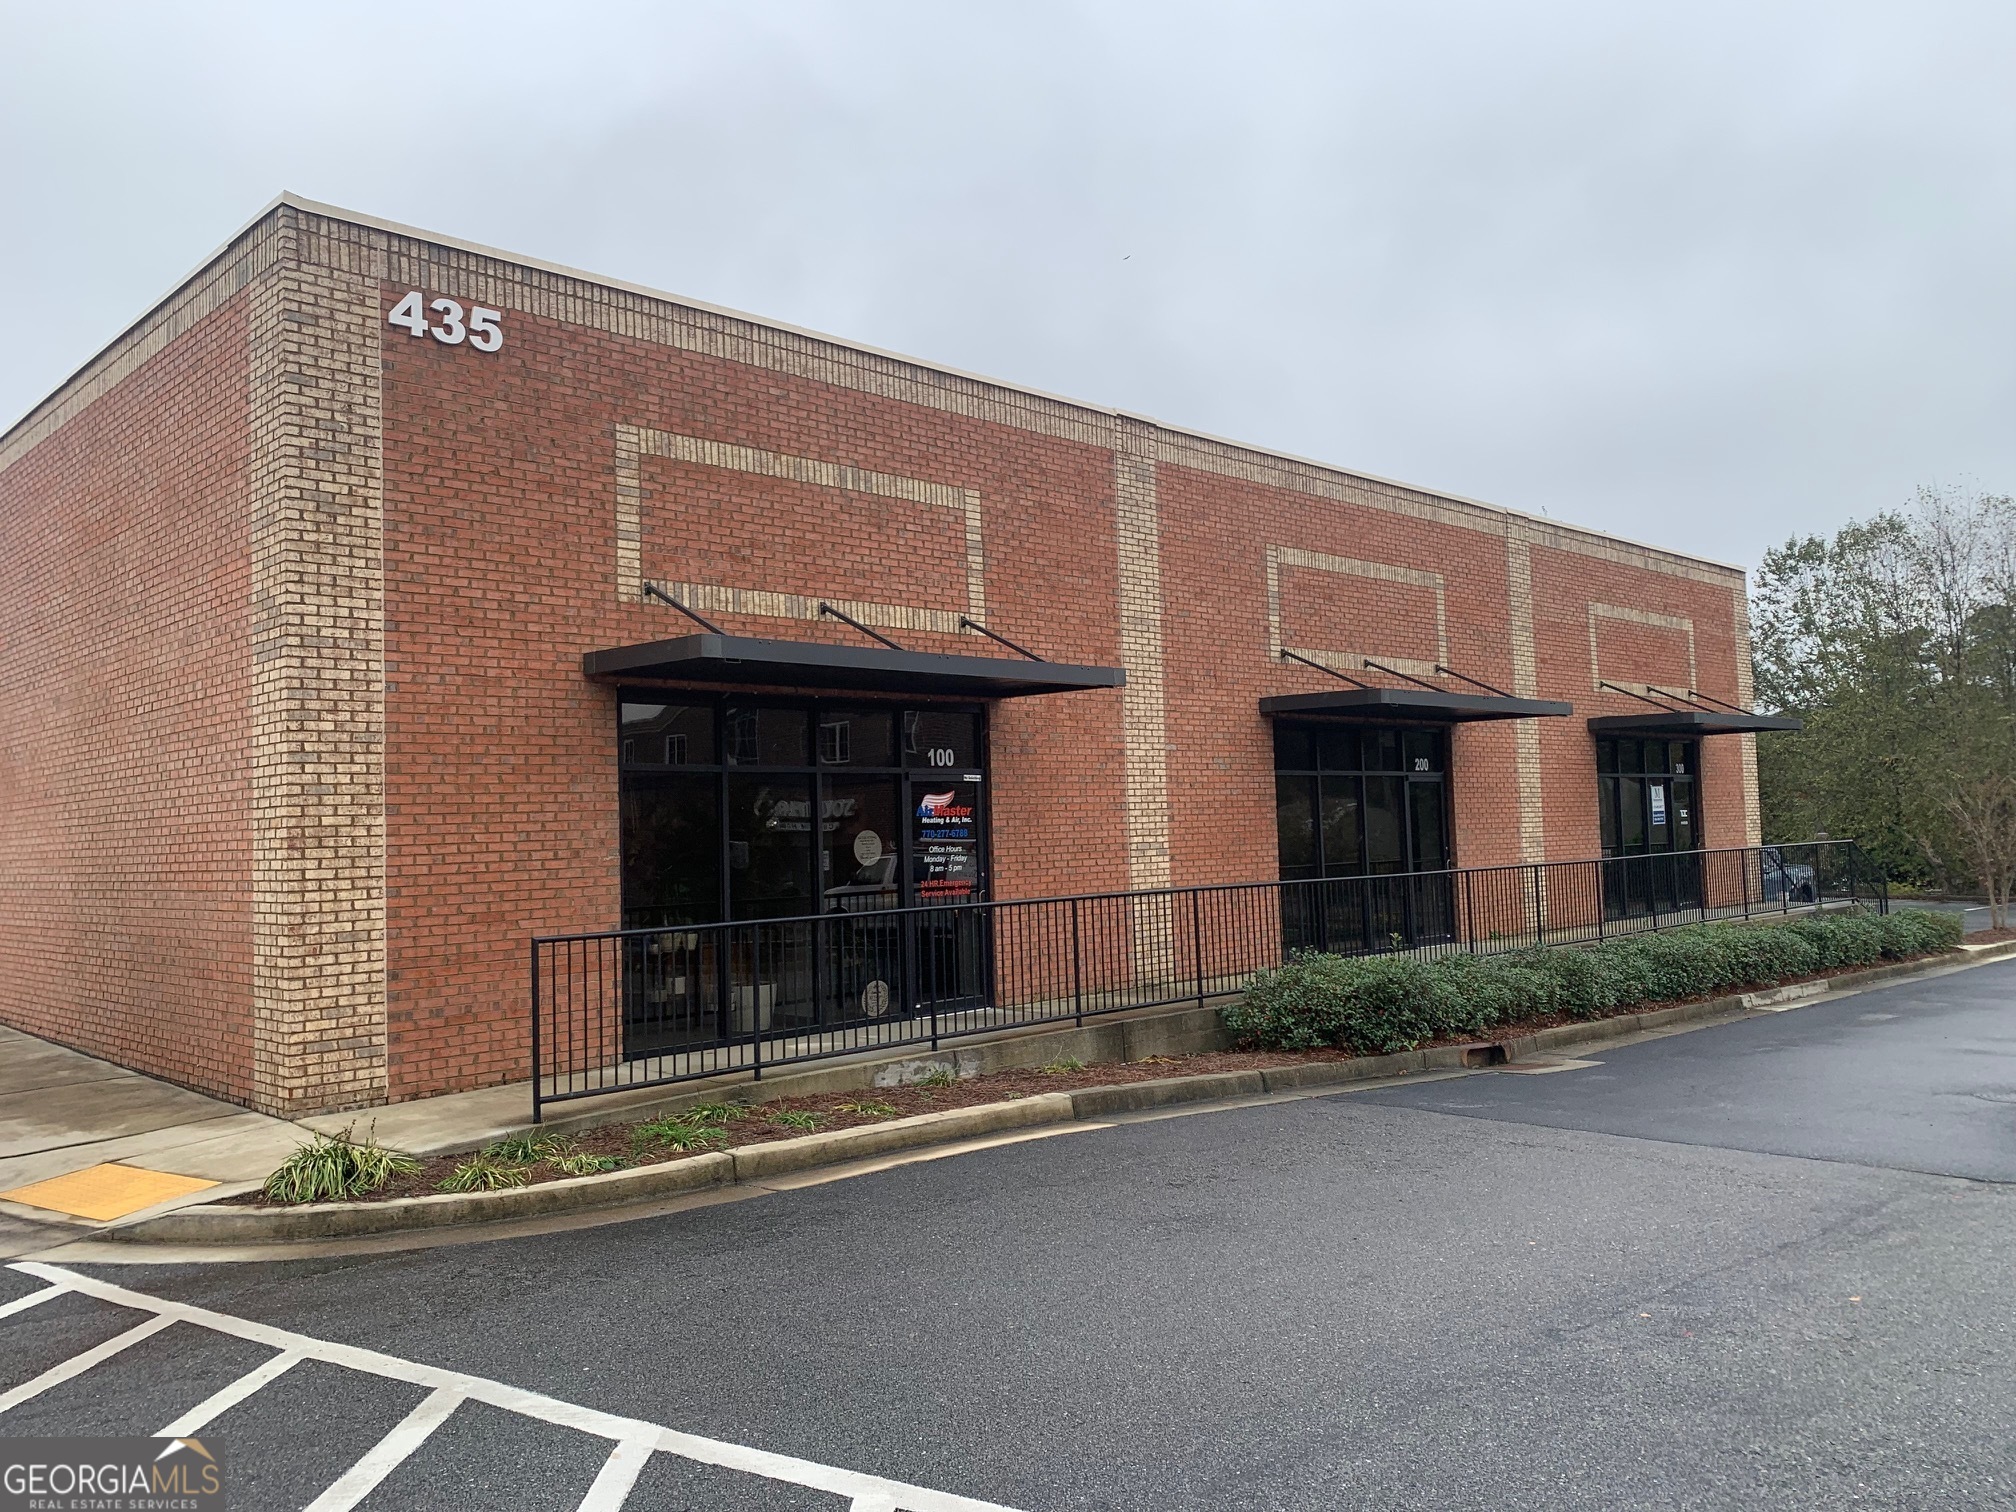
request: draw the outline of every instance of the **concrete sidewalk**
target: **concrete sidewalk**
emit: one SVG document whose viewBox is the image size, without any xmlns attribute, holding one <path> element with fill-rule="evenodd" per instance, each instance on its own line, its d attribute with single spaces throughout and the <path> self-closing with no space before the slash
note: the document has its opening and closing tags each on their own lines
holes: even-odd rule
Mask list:
<svg viewBox="0 0 2016 1512">
<path fill-rule="evenodd" d="M 390 1146 L 423 1155 L 470 1148 L 529 1124 L 528 1088 L 507 1086 L 350 1113 L 318 1115 L 297 1122 L 257 1113 L 0 1025 L 0 1259 L 37 1251 L 106 1227 L 234 1193 L 261 1181 L 314 1132 L 336 1133 L 352 1126 Z"/>
<path fill-rule="evenodd" d="M 184 1089 L 6 1027 L 0 1027 L 0 1256 L 20 1254 L 78 1237 L 78 1228 L 97 1229 L 110 1219 L 87 1216 L 153 1197 L 132 1212 L 157 1212 L 214 1194 L 216 1186 L 260 1180 L 305 1136 L 298 1126 Z"/>
</svg>

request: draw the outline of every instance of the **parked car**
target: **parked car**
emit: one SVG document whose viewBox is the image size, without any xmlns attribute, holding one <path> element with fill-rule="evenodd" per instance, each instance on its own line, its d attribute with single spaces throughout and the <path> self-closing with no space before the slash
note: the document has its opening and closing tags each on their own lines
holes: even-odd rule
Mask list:
<svg viewBox="0 0 2016 1512">
<path fill-rule="evenodd" d="M 1788 861 L 1780 847 L 1768 846 L 1761 849 L 1763 900 L 1769 902 L 1785 900 L 1798 904 L 1811 904 L 1817 901 L 1817 876 L 1814 866 Z"/>
</svg>

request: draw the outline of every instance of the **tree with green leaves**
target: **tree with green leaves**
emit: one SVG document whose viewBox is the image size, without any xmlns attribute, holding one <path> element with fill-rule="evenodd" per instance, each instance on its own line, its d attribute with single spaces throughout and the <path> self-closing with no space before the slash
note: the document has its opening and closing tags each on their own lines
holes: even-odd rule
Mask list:
<svg viewBox="0 0 2016 1512">
<path fill-rule="evenodd" d="M 1806 721 L 1802 734 L 1759 737 L 1759 773 L 1766 841 L 1796 841 L 1823 834 L 1855 838 L 1899 880 L 1942 887 L 1978 887 L 1988 895 L 1994 927 L 2003 927 L 2016 877 L 2016 499 L 1922 487 L 1910 507 L 1846 526 L 1832 538 L 1798 537 L 1766 555 L 1753 583 L 1752 613 L 1758 701 Z"/>
</svg>

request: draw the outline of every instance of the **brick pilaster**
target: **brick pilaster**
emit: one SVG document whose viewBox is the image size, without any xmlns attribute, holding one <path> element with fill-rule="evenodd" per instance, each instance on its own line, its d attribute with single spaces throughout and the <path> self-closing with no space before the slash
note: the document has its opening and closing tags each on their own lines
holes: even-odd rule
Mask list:
<svg viewBox="0 0 2016 1512">
<path fill-rule="evenodd" d="M 253 825 L 253 1084 L 255 1105 L 283 1114 L 380 1103 L 386 1092 L 383 509 L 381 471 L 379 298 L 373 283 L 300 260 L 294 211 L 281 208 L 279 265 L 253 289 L 250 377 L 253 425 L 251 802 Z"/>
</svg>

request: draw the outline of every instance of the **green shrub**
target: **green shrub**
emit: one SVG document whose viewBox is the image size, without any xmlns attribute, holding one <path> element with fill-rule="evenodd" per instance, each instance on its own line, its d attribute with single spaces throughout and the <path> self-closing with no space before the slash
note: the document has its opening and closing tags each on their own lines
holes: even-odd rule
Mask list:
<svg viewBox="0 0 2016 1512">
<path fill-rule="evenodd" d="M 266 1179 L 261 1192 L 271 1202 L 294 1204 L 357 1198 L 377 1191 L 395 1176 L 414 1175 L 421 1167 L 413 1157 L 381 1147 L 373 1139 L 356 1140 L 348 1127 L 337 1135 L 314 1134 L 309 1143 L 298 1148 Z"/>
<path fill-rule="evenodd" d="M 1406 955 L 1351 957 L 1305 954 L 1255 977 L 1239 1001 L 1225 1009 L 1225 1021 L 1237 1044 L 1290 1051 L 1336 1045 L 1362 1054 L 1393 1053 L 1445 1036 L 1482 1036 L 1507 1023 L 1551 1013 L 1588 1020 L 1637 1004 L 1678 1001 L 1757 987 L 1808 975 L 1951 948 L 1961 935 L 1954 917 L 1907 909 L 1886 917 L 1851 911 L 1774 924 L 1716 923 L 1638 934 L 1587 945 L 1428 960 Z"/>
<path fill-rule="evenodd" d="M 1882 921 L 1898 955 L 1919 954 L 1951 949 L 1959 945 L 1964 935 L 1964 925 L 1959 915 L 1920 909 L 1904 909 L 1884 917 Z M 1886 945 L 1886 954 L 1894 953 Z"/>
<path fill-rule="evenodd" d="M 1532 957 L 1546 952 L 1523 952 L 1505 957 L 1457 956 L 1435 963 L 1433 969 L 1444 991 L 1438 1003 L 1443 1034 L 1483 1034 L 1505 1023 L 1554 1011 L 1555 983 L 1551 975 L 1538 968 Z"/>
<path fill-rule="evenodd" d="M 1797 920 L 1783 926 L 1810 942 L 1820 954 L 1820 969 L 1836 969 L 1874 964 L 1883 958 L 1884 932 L 1878 920 L 1869 915 L 1836 915 Z"/>
<path fill-rule="evenodd" d="M 1227 1023 L 1238 1040 L 1283 1049 L 1306 1049 L 1335 1044 L 1374 1054 L 1406 1049 L 1436 1035 L 1458 1010 L 1445 976 L 1427 962 L 1402 955 L 1349 958 L 1314 954 L 1300 956 L 1274 971 L 1260 973 L 1239 1002 L 1227 1010 Z"/>
<path fill-rule="evenodd" d="M 1571 949 L 1537 949 L 1519 953 L 1519 957 L 1534 974 L 1548 983 L 1547 999 L 1553 1011 L 1577 1019 L 1594 1019 L 1609 1013 L 1621 1001 L 1626 979 L 1617 957 L 1608 951 Z"/>
</svg>

